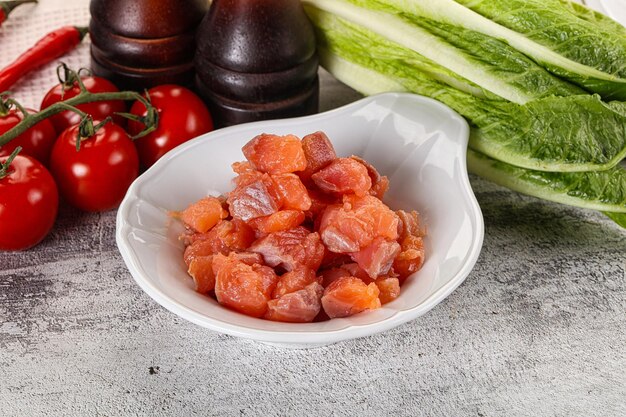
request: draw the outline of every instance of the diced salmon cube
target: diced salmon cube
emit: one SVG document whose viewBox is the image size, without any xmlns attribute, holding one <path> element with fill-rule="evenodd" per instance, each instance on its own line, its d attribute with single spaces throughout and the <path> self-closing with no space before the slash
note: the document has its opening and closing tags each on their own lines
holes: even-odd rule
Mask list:
<svg viewBox="0 0 626 417">
<path fill-rule="evenodd" d="M 386 176 L 382 176 L 379 181 L 372 185 L 372 187 L 369 191 L 370 195 L 374 196 L 379 199 L 382 200 L 384 197 L 389 188 L 390 183 L 388 178 Z"/>
<path fill-rule="evenodd" d="M 279 279 L 273 294 L 273 298 L 279 298 L 285 295 L 302 289 L 314 282 L 320 282 L 321 280 L 316 275 L 316 271 L 305 266 L 299 266 L 292 270 L 282 275 Z"/>
<path fill-rule="evenodd" d="M 197 238 L 192 241 L 189 245 L 185 247 L 183 259 L 188 268 L 192 261 L 197 257 L 207 256 L 215 254 L 217 251 L 214 250 L 213 243 L 205 239 Z"/>
<path fill-rule="evenodd" d="M 365 219 L 360 218 L 355 212 L 349 210 L 345 210 L 342 205 L 333 205 L 327 207 L 321 216 L 319 229 L 321 238 L 328 250 L 337 253 L 349 253 L 359 251 L 362 246 L 366 246 L 372 241 L 374 233 L 372 224 Z"/>
<path fill-rule="evenodd" d="M 425 232 L 422 227 L 420 217 L 418 212 L 413 210 L 414 211 L 407 212 L 403 210 L 397 210 L 396 213 L 400 221 L 399 220 L 398 230 L 399 238 L 403 239 L 409 235 L 417 237 L 421 237 L 425 236 Z"/>
<path fill-rule="evenodd" d="M 180 217 L 183 222 L 197 232 L 204 233 L 210 229 L 222 219 L 228 217 L 228 212 L 223 209 L 220 200 L 214 197 L 205 197 L 188 206 L 187 208 L 180 213 Z"/>
<path fill-rule="evenodd" d="M 302 139 L 302 145 L 307 163 L 306 169 L 298 174 L 304 182 L 308 182 L 312 175 L 319 170 L 325 167 L 337 158 L 335 150 L 332 144 L 324 132 L 315 132 L 315 133 L 307 135 Z"/>
<path fill-rule="evenodd" d="M 318 233 L 312 233 L 302 226 L 299 226 L 290 230 L 272 233 L 255 241 L 250 247 L 249 251 L 260 253 L 263 257 L 266 264 L 273 267 L 282 266 L 285 270 L 290 271 L 300 265 L 308 267 L 315 270 L 319 269 L 324 253 L 324 247 L 321 241 Z"/>
<path fill-rule="evenodd" d="M 402 282 L 410 275 L 418 271 L 423 265 L 425 257 L 425 252 L 423 238 L 410 235 L 401 240 L 401 250 L 395 259 L 393 265 L 393 269 L 398 275 L 401 282 Z"/>
<path fill-rule="evenodd" d="M 313 282 L 304 288 L 297 291 L 286 294 L 277 299 L 268 301 L 268 309 L 264 317 L 270 320 L 275 321 L 295 323 L 303 323 L 312 322 L 321 310 L 321 299 L 324 289 L 318 282 Z"/>
<path fill-rule="evenodd" d="M 376 286 L 378 287 L 380 292 L 379 297 L 381 304 L 385 304 L 394 300 L 400 295 L 401 288 L 400 287 L 399 279 L 395 277 L 384 276 L 379 278 L 375 281 Z"/>
<path fill-rule="evenodd" d="M 215 275 L 212 268 L 213 255 L 206 256 L 195 257 L 190 263 L 188 269 L 188 274 L 193 278 L 196 288 L 195 288 L 198 293 L 205 294 L 209 293 L 215 287 Z"/>
<path fill-rule="evenodd" d="M 371 243 L 376 236 L 391 240 L 397 239 L 398 231 L 398 216 L 379 200 L 371 196 L 358 197 L 353 195 L 344 197 L 344 204 L 328 206 L 322 214 L 319 231 L 322 239 L 328 250 L 340 253 L 348 253 L 357 252 Z"/>
<path fill-rule="evenodd" d="M 331 318 L 346 317 L 368 310 L 380 308 L 381 303 L 378 297 L 380 292 L 375 283 L 366 284 L 358 278 L 352 277 L 343 277 L 333 282 L 326 288 L 322 297 L 322 306 L 327 315 Z"/>
<path fill-rule="evenodd" d="M 349 158 L 338 158 L 333 161 L 327 166 L 314 173 L 311 177 L 319 189 L 325 192 L 345 194 L 353 193 L 359 196 L 363 196 L 367 194 L 371 187 L 372 183 L 365 166 L 353 159 Z"/>
<path fill-rule="evenodd" d="M 376 237 L 371 244 L 363 248 L 359 251 L 351 254 L 352 259 L 368 274 L 370 278 L 375 279 L 381 275 L 387 274 L 391 268 L 395 258 L 401 250 L 400 245 L 395 241 L 391 240 L 387 240 L 381 237 Z"/>
<path fill-rule="evenodd" d="M 217 254 L 214 258 L 212 267 L 215 273 L 215 294 L 219 303 L 253 317 L 261 317 L 267 312 L 267 303 L 270 299 L 278 278 L 271 268 L 257 264 L 249 265 L 234 257 Z"/>
<path fill-rule="evenodd" d="M 288 230 L 296 227 L 303 223 L 305 219 L 304 212 L 296 210 L 281 210 L 268 216 L 255 218 L 249 221 L 250 225 L 260 231 L 261 233 L 266 234 Z"/>
<path fill-rule="evenodd" d="M 231 221 L 227 220 L 222 220 L 207 233 L 193 235 L 191 243 L 185 248 L 184 257 L 185 262 L 188 266 L 192 259 L 198 256 L 203 256 L 221 253 L 226 255 L 232 251 L 243 251 L 249 247 L 255 239 L 255 234 L 253 229 L 245 223 L 239 220 L 235 219 Z"/>
<path fill-rule="evenodd" d="M 260 254 L 249 252 L 231 252 L 226 256 L 213 256 L 212 266 L 214 270 L 218 270 L 228 262 L 231 261 L 237 261 L 252 266 L 256 264 L 262 265 L 263 260 Z"/>
<path fill-rule="evenodd" d="M 235 184 L 243 186 L 262 178 L 263 174 L 261 171 L 256 170 L 254 166 L 248 161 L 241 162 L 236 162 L 230 165 L 235 173 L 238 174 L 233 180 Z"/>
<path fill-rule="evenodd" d="M 230 213 L 233 217 L 246 221 L 259 217 L 267 216 L 276 212 L 280 207 L 280 203 L 274 198 L 270 189 L 271 185 L 261 179 L 259 179 L 245 185 L 238 185 L 229 195 L 227 200 Z"/>
<path fill-rule="evenodd" d="M 382 200 L 389 186 L 389 179 L 385 176 L 381 176 L 377 170 L 369 163 L 363 159 L 354 155 L 350 157 L 365 166 L 371 179 L 372 185 L 371 189 L 369 190 L 369 194 L 374 196 L 379 199 Z"/>
<path fill-rule="evenodd" d="M 300 138 L 293 135 L 282 136 L 267 134 L 262 134 L 257 136 L 247 143 L 242 149 L 245 156 L 253 165 L 257 170 L 271 174 L 277 174 L 297 172 L 306 169 L 307 162 Z"/>
<path fill-rule="evenodd" d="M 305 211 L 310 209 L 312 201 L 306 188 L 298 176 L 294 174 L 289 173 L 285 174 L 272 175 L 272 179 L 276 185 L 277 191 L 281 199 L 283 209 L 289 209 Z"/>
<path fill-rule="evenodd" d="M 344 204 L 344 208 L 354 211 L 358 217 L 371 224 L 373 228 L 374 237 L 380 236 L 390 240 L 396 240 L 398 237 L 398 228 L 399 218 L 393 211 L 380 200 L 375 197 L 371 196 L 358 197 L 353 195 L 348 195 L 343 198 Z"/>
</svg>

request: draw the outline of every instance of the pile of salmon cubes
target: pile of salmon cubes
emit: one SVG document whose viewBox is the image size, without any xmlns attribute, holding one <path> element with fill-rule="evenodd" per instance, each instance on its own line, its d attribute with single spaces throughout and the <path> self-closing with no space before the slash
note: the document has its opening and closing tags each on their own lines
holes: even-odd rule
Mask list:
<svg viewBox="0 0 626 417">
<path fill-rule="evenodd" d="M 301 323 L 345 317 L 376 308 L 399 297 L 401 285 L 408 276 L 420 269 L 424 261 L 423 229 L 417 212 L 393 211 L 381 201 L 389 186 L 388 178 L 380 175 L 373 166 L 356 156 L 338 158 L 328 137 L 321 131 L 300 138 L 293 135 L 283 136 L 264 134 L 254 137 L 242 149 L 247 161 L 233 163 L 235 189 L 223 196 L 203 198 L 176 214 L 186 225 L 184 260 L 198 292 L 213 297 L 222 305 L 248 315 L 275 321 Z"/>
</svg>

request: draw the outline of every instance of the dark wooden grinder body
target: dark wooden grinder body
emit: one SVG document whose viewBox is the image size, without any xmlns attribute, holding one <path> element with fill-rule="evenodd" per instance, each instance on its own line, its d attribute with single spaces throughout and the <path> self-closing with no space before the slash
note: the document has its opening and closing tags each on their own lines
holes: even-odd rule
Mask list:
<svg viewBox="0 0 626 417">
<path fill-rule="evenodd" d="M 318 68 L 314 30 L 298 0 L 214 0 L 197 33 L 196 70 L 196 86 L 208 105 L 219 127 L 252 121 L 297 116 L 316 113 L 318 109 L 319 85 L 317 72 Z"/>
<path fill-rule="evenodd" d="M 122 89 L 140 90 L 161 84 L 170 83 L 192 86 L 194 73 L 193 60 L 195 49 L 195 31 L 207 9 L 207 0 L 91 0 L 90 6 L 91 16 L 90 26 L 92 69 L 95 74 L 109 79 Z"/>
</svg>

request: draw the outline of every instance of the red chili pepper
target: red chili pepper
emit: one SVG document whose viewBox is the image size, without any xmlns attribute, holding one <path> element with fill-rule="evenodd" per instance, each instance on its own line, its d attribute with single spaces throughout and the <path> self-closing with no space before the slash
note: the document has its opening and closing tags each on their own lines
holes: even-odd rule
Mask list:
<svg viewBox="0 0 626 417">
<path fill-rule="evenodd" d="M 38 0 L 16 0 L 12 1 L 0 1 L 0 25 L 5 21 L 12 10 L 18 6 L 22 4 L 29 3 L 36 3 Z"/>
<path fill-rule="evenodd" d="M 87 28 L 69 26 L 65 26 L 48 34 L 41 39 L 31 48 L 6 67 L 0 70 L 0 92 L 6 91 L 24 75 L 29 72 L 58 58 L 76 47 L 88 32 Z"/>
</svg>

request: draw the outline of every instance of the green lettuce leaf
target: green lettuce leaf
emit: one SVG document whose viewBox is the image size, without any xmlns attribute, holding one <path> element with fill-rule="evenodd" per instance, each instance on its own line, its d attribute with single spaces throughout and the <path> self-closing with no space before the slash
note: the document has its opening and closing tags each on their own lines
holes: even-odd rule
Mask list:
<svg viewBox="0 0 626 417">
<path fill-rule="evenodd" d="M 604 212 L 605 215 L 611 219 L 616 223 L 621 226 L 621 227 L 626 228 L 626 213 L 625 213 Z"/>
<path fill-rule="evenodd" d="M 626 37 L 626 28 L 618 22 L 605 15 L 585 6 L 585 5 L 568 0 L 559 0 L 564 9 L 565 10 L 577 17 L 593 24 L 596 28 L 600 28 L 604 30 L 609 30 L 615 32 L 618 36 Z"/>
<path fill-rule="evenodd" d="M 522 105 L 500 100 L 492 100 L 469 93 L 470 84 L 465 88 L 453 88 L 412 62 L 415 53 L 377 34 L 322 10 L 308 7 L 307 11 L 318 32 L 319 45 L 332 54 L 363 68 L 367 68 L 400 85 L 405 90 L 434 98 L 446 104 L 464 116 L 474 128 L 470 140 L 470 146 L 474 149 L 510 164 L 529 169 L 547 171 L 583 171 L 609 169 L 617 164 L 626 154 L 626 107 L 621 103 L 604 103 L 597 96 L 581 95 L 566 97 L 549 97 L 535 100 Z M 349 85 L 361 87 L 357 76 L 351 77 L 349 72 L 338 73 L 344 69 L 326 68 Z"/>
<path fill-rule="evenodd" d="M 608 26 L 599 26 L 570 13 L 559 0 L 454 0 L 464 5 L 495 22 L 524 35 L 536 42 L 549 48 L 559 54 L 579 63 L 592 67 L 621 78 L 626 78 L 626 39 L 621 33 L 617 33 Z"/>
<path fill-rule="evenodd" d="M 393 8 L 381 6 L 385 11 L 362 8 L 347 1 L 335 0 L 312 0 L 304 3 L 313 5 L 311 14 L 315 15 L 315 7 L 344 20 L 343 25 L 354 24 L 351 28 L 357 37 L 360 26 L 402 47 L 394 51 L 407 60 L 412 60 L 412 64 L 436 78 L 445 77 L 483 91 L 483 96 L 497 97 L 521 104 L 535 99 L 554 95 L 563 96 L 586 93 L 585 91 L 551 74 L 526 56 L 500 40 L 485 35 L 479 32 L 425 18 L 417 19 L 409 15 L 405 16 L 397 13 Z M 324 31 L 340 30 L 330 18 L 318 17 L 323 20 Z M 458 84 L 448 83 L 458 89 Z"/>
<path fill-rule="evenodd" d="M 326 10 L 328 2 L 339 4 L 348 1 L 359 6 L 364 10 L 389 12 L 393 9 L 397 15 L 409 16 L 415 21 L 425 18 L 437 22 L 465 28 L 506 42 L 513 48 L 531 58 L 547 70 L 607 99 L 618 100 L 626 100 L 626 77 L 622 76 L 624 62 L 623 39 L 609 32 L 606 36 L 611 39 L 608 45 L 600 44 L 593 61 L 585 59 L 576 53 L 576 48 L 592 50 L 594 44 L 585 40 L 587 36 L 593 36 L 593 31 L 585 29 L 585 20 L 576 18 L 570 13 L 562 13 L 576 20 L 579 24 L 571 30 L 572 36 L 569 40 L 575 41 L 573 34 L 580 29 L 580 36 L 577 43 L 564 42 L 560 45 L 555 43 L 552 47 L 547 42 L 541 43 L 523 33 L 517 32 L 495 22 L 452 0 L 304 0 Z M 534 27 L 536 32 L 541 32 L 542 28 L 533 26 L 541 24 L 524 19 L 522 15 L 520 24 L 527 24 Z M 608 51 L 602 48 L 611 45 L 615 46 Z M 493 0 L 498 5 L 506 0 Z M 616 54 L 616 58 L 612 59 L 612 54 Z M 533 1 L 539 4 L 539 0 Z"/>
<path fill-rule="evenodd" d="M 467 155 L 468 170 L 490 181 L 516 191 L 547 200 L 579 207 L 617 213 L 626 213 L 626 170 L 619 166 L 603 171 L 567 173 L 534 171 L 513 166 L 491 158 L 478 152 L 469 149 Z"/>
</svg>

